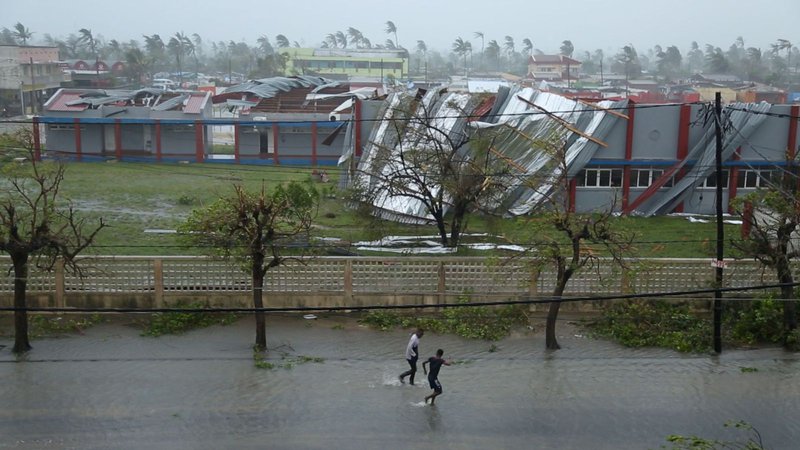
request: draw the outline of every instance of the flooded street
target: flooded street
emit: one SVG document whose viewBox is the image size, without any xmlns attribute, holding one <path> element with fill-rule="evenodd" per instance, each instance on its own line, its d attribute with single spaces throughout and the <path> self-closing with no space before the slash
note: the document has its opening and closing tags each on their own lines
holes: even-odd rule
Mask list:
<svg viewBox="0 0 800 450">
<path fill-rule="evenodd" d="M 559 449 L 655 449 L 666 443 L 666 436 L 676 434 L 733 439 L 744 435 L 722 427 L 727 420 L 744 420 L 757 427 L 769 449 L 797 449 L 800 432 L 800 356 L 777 349 L 725 350 L 721 356 L 685 355 L 659 349 L 633 350 L 586 338 L 567 323 L 559 323 L 561 351 L 545 352 L 543 333 L 521 333 L 494 344 L 426 333 L 420 344 L 421 356 L 429 357 L 440 347 L 457 363 L 440 370 L 444 393 L 432 407 L 421 402 L 430 391 L 420 369 L 417 386 L 401 385 L 396 376 L 407 367 L 403 355 L 409 331 L 380 332 L 363 327 L 350 318 L 332 317 L 311 321 L 293 317 L 268 318 L 269 370 L 255 367 L 251 347 L 255 333 L 252 318 L 243 318 L 234 325 L 193 331 L 180 336 L 140 337 L 138 329 L 118 323 L 97 324 L 82 335 L 32 341 L 34 348 L 25 361 L 17 362 L 10 351 L 11 338 L 0 338 L 0 443 L 1 449 L 95 449 L 348 448 L 475 449 L 504 448 Z"/>
</svg>

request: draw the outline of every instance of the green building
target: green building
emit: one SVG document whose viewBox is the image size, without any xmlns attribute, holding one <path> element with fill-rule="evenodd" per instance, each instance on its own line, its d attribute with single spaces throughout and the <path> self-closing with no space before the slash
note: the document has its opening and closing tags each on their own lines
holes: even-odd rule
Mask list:
<svg viewBox="0 0 800 450">
<path fill-rule="evenodd" d="M 335 78 L 339 78 L 343 75 L 357 77 L 366 77 L 382 79 L 390 75 L 396 79 L 403 79 L 408 77 L 408 54 L 406 50 L 369 49 L 327 48 L 283 48 L 278 51 L 283 54 L 288 54 L 287 69 L 287 76 L 311 74 Z"/>
</svg>

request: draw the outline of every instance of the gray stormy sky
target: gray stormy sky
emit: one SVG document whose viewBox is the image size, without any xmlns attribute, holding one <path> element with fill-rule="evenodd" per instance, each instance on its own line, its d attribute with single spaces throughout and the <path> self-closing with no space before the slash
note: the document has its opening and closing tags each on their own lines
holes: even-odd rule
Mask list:
<svg viewBox="0 0 800 450">
<path fill-rule="evenodd" d="M 85 27 L 107 39 L 142 41 L 142 35 L 158 33 L 165 39 L 179 31 L 189 34 L 198 33 L 206 42 L 241 40 L 253 45 L 259 36 L 267 35 L 273 43 L 278 33 L 305 46 L 318 46 L 328 33 L 355 27 L 374 44 L 382 44 L 389 36 L 384 32 L 388 19 L 396 24 L 400 45 L 413 50 L 418 39 L 425 41 L 429 48 L 448 52 L 457 36 L 471 41 L 475 50 L 480 50 L 480 40 L 473 37 L 476 31 L 484 32 L 486 43 L 495 38 L 502 47 L 506 34 L 514 37 L 518 51 L 524 38 L 531 38 L 535 47 L 547 53 L 557 52 L 562 40 L 570 39 L 578 52 L 602 48 L 608 54 L 631 42 L 641 54 L 655 45 L 676 45 L 684 55 L 693 39 L 703 48 L 708 42 L 725 50 L 741 35 L 746 45 L 766 49 L 780 37 L 800 46 L 800 0 L 665 0 L 526 0 L 405 0 L 391 2 L 360 0 L 312 0 L 290 1 L 247 0 L 225 1 L 193 0 L 0 0 L 0 27 L 12 28 L 19 21 L 34 32 L 34 42 L 47 33 L 62 38 Z"/>
</svg>

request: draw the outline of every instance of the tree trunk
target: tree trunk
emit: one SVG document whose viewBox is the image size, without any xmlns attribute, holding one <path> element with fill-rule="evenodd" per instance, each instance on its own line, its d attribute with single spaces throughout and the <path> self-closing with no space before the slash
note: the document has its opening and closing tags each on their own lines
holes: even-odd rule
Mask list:
<svg viewBox="0 0 800 450">
<path fill-rule="evenodd" d="M 558 315 L 561 303 L 561 297 L 565 288 L 567 280 L 562 280 L 560 276 L 558 282 L 553 294 L 555 300 L 549 304 L 548 314 L 546 321 L 546 349 L 553 350 L 561 349 L 557 341 L 555 332 Z"/>
<path fill-rule="evenodd" d="M 263 260 L 263 256 L 260 261 L 256 261 L 256 257 L 253 262 L 253 271 L 252 275 L 253 285 L 253 301 L 254 307 L 258 309 L 263 308 L 263 287 L 264 283 Z M 256 333 L 255 349 L 259 351 L 267 350 L 265 324 L 265 315 L 263 311 L 255 311 Z"/>
<path fill-rule="evenodd" d="M 448 246 L 448 239 L 445 221 L 443 215 L 440 211 L 433 214 L 440 236 L 440 240 L 443 246 Z"/>
<path fill-rule="evenodd" d="M 457 247 L 460 241 L 460 234 L 462 229 L 462 225 L 464 220 L 464 216 L 466 215 L 467 205 L 464 203 L 459 202 L 454 206 L 452 222 L 451 229 L 450 242 L 450 246 Z"/>
<path fill-rule="evenodd" d="M 28 330 L 28 320 L 26 298 L 28 268 L 27 263 L 27 255 L 21 256 L 12 256 L 15 277 L 14 282 L 14 306 L 16 309 L 14 313 L 15 338 L 13 350 L 13 353 L 18 354 L 24 353 L 28 351 L 32 348 L 29 341 Z"/>
</svg>

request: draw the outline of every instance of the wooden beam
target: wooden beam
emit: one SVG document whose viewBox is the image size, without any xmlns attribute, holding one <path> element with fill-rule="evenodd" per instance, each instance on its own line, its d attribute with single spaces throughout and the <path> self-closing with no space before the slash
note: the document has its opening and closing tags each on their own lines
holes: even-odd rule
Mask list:
<svg viewBox="0 0 800 450">
<path fill-rule="evenodd" d="M 604 112 L 618 117 L 623 119 L 628 120 L 628 116 L 617 111 L 612 110 L 607 108 L 600 107 L 599 105 L 589 102 L 581 100 L 575 100 L 579 103 L 593 108 Z"/>
<path fill-rule="evenodd" d="M 579 130 L 563 119 L 550 112 L 543 108 L 537 105 L 518 95 L 517 98 L 527 104 L 543 112 L 553 119 L 565 128 L 572 132 L 593 142 L 607 149 L 608 144 L 585 133 Z"/>
</svg>

